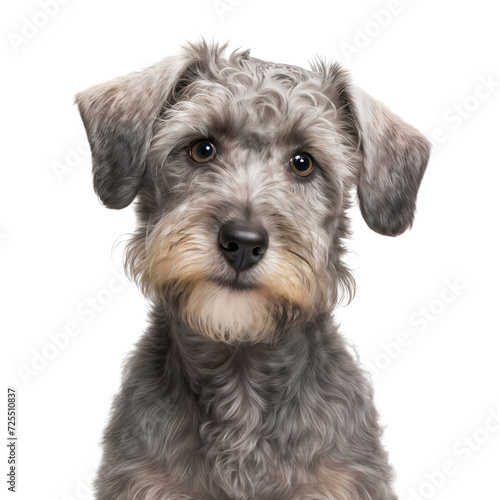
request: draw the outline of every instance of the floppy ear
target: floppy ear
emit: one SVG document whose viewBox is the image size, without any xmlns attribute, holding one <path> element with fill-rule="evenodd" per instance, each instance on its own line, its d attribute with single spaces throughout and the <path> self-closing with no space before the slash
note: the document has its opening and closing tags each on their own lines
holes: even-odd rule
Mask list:
<svg viewBox="0 0 500 500">
<path fill-rule="evenodd" d="M 381 103 L 358 88 L 353 88 L 352 92 L 358 123 L 363 160 L 358 183 L 358 197 L 362 215 L 371 229 L 384 235 L 395 236 L 401 234 L 412 225 L 416 204 L 417 193 L 428 162 L 431 145 L 423 135 L 389 110 Z"/>
<path fill-rule="evenodd" d="M 92 152 L 94 183 L 95 190 L 101 200 L 108 208 L 119 209 L 126 207 L 132 202 L 140 189 L 145 168 L 147 152 L 151 141 L 154 121 L 160 115 L 162 108 L 174 89 L 187 63 L 186 59 L 179 57 L 170 57 L 143 71 L 98 85 L 78 94 L 75 98 L 86 130 Z"/>
</svg>

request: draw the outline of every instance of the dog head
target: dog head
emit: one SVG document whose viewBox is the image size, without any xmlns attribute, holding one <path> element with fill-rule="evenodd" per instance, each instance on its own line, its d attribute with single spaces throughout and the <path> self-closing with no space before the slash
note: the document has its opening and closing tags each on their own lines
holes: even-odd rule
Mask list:
<svg viewBox="0 0 500 500">
<path fill-rule="evenodd" d="M 344 239 L 350 234 L 346 211 L 350 206 L 352 189 L 357 188 L 360 209 L 369 226 L 381 234 L 396 236 L 412 225 L 418 189 L 429 158 L 430 145 L 420 133 L 351 83 L 347 73 L 337 65 L 316 63 L 311 70 L 266 62 L 250 57 L 248 52 L 236 52 L 225 58 L 223 48 L 202 43 L 186 47 L 180 56 L 168 58 L 146 70 L 89 89 L 76 97 L 92 150 L 94 187 L 105 206 L 120 210 L 136 199 L 140 225 L 127 247 L 126 267 L 152 301 L 163 303 L 176 318 L 210 339 L 226 341 L 272 342 L 284 326 L 329 312 L 343 295 L 352 293 L 352 278 L 343 261 Z"/>
</svg>

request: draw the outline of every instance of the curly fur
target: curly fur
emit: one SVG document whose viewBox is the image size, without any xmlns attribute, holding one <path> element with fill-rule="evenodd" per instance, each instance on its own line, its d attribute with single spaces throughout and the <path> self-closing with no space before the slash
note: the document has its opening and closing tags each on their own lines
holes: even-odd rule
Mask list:
<svg viewBox="0 0 500 500">
<path fill-rule="evenodd" d="M 352 189 L 357 188 L 363 215 L 370 227 L 383 234 L 397 235 L 412 224 L 418 188 L 428 160 L 429 144 L 418 132 L 351 83 L 348 74 L 338 66 L 316 61 L 311 70 L 260 61 L 241 51 L 225 57 L 225 48 L 204 43 L 186 46 L 183 52 L 139 73 L 91 89 L 76 96 L 92 149 L 95 190 L 106 206 L 121 209 L 137 199 L 138 228 L 127 246 L 125 266 L 151 302 L 150 326 L 129 358 L 104 438 L 104 454 L 96 485 L 97 500 L 394 500 L 391 487 L 392 471 L 380 442 L 381 433 L 369 383 L 351 355 L 330 315 L 336 304 L 354 293 L 352 276 L 344 261 Z M 230 220 L 247 220 L 267 228 L 269 248 L 260 263 L 237 275 L 222 257 L 217 240 L 221 225 Z M 197 139 L 210 139 L 217 147 L 217 157 L 208 164 L 195 164 L 186 151 Z M 313 155 L 317 166 L 311 175 L 302 179 L 292 172 L 287 161 L 300 151 Z"/>
</svg>

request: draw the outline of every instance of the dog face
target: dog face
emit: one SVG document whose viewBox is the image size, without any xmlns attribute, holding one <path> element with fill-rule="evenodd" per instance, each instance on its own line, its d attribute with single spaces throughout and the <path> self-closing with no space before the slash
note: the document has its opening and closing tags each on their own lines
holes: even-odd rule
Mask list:
<svg viewBox="0 0 500 500">
<path fill-rule="evenodd" d="M 103 202 L 109 208 L 121 209 L 137 198 L 139 226 L 126 251 L 126 267 L 150 299 L 164 304 L 176 318 L 210 339 L 228 342 L 272 342 L 285 326 L 329 312 L 343 294 L 351 294 L 352 277 L 342 260 L 349 228 L 346 216 L 353 188 L 357 187 L 362 214 L 371 228 L 383 234 L 398 235 L 412 224 L 417 192 L 429 157 L 429 145 L 423 136 L 369 96 L 350 84 L 347 74 L 336 65 L 316 64 L 311 71 L 257 60 L 244 51 L 224 59 L 224 48 L 202 44 L 188 46 L 180 56 L 168 59 L 140 73 L 100 85 L 76 96 L 92 149 L 95 190 Z"/>
</svg>

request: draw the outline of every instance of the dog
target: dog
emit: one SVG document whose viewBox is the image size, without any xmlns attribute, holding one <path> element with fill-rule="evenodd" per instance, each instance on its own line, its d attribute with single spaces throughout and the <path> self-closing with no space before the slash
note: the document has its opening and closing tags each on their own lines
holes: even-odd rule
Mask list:
<svg viewBox="0 0 500 500">
<path fill-rule="evenodd" d="M 412 226 L 418 190 L 429 159 L 430 145 L 423 135 L 351 82 L 349 74 L 338 65 L 315 59 L 310 69 L 262 61 L 241 50 L 226 55 L 227 47 L 203 41 L 184 46 L 179 54 L 142 71 L 94 87 L 75 96 L 92 151 L 94 189 L 105 207 L 122 210 L 135 200 L 138 225 L 125 250 L 125 268 L 150 301 L 150 325 L 126 363 L 121 389 L 115 398 L 103 442 L 103 455 L 95 485 L 97 500 L 395 500 L 392 468 L 381 442 L 381 430 L 369 380 L 351 353 L 332 316 L 335 306 L 353 296 L 354 282 L 345 260 L 350 225 L 346 212 L 351 207 L 355 189 L 363 217 L 370 228 L 383 235 L 397 236 Z"/>
</svg>

